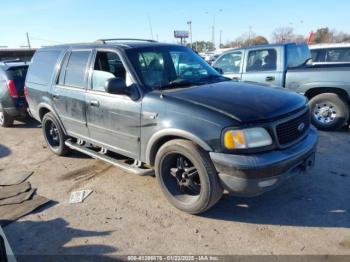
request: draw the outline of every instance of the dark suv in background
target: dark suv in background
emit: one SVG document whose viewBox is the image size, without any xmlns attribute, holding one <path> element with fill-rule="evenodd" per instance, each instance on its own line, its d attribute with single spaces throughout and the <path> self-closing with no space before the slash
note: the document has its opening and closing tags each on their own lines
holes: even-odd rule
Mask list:
<svg viewBox="0 0 350 262">
<path fill-rule="evenodd" d="M 3 127 L 9 127 L 13 125 L 13 121 L 18 118 L 25 118 L 27 115 L 27 103 L 25 98 L 24 89 L 24 85 L 28 66 L 25 62 L 20 62 L 17 60 L 10 60 L 6 61 L 0 61 L 0 125 Z"/>
<path fill-rule="evenodd" d="M 243 196 L 255 196 L 272 189 L 291 176 L 307 170 L 314 165 L 315 153 L 318 138 L 317 131 L 310 124 L 310 114 L 306 98 L 290 91 L 236 82 L 222 76 L 191 50 L 182 46 L 158 43 L 153 41 L 137 41 L 114 39 L 85 44 L 64 45 L 41 48 L 35 53 L 26 79 L 27 97 L 31 114 L 42 123 L 43 133 L 50 149 L 58 155 L 65 155 L 72 149 L 80 151 L 95 158 L 106 161 L 131 172 L 143 175 L 152 173 L 154 169 L 159 183 L 167 199 L 179 209 L 194 214 L 201 213 L 213 206 L 221 197 L 224 190 Z"/>
</svg>

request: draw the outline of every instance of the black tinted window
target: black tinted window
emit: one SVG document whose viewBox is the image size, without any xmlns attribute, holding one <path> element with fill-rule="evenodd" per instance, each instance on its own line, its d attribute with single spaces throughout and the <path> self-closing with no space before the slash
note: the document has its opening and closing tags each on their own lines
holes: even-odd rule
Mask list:
<svg viewBox="0 0 350 262">
<path fill-rule="evenodd" d="M 29 68 L 27 80 L 29 82 L 45 85 L 49 84 L 56 64 L 59 56 L 61 52 L 60 50 L 49 50 L 45 51 L 37 51 L 34 56 L 32 60 L 32 63 Z"/>
<path fill-rule="evenodd" d="M 18 67 L 13 67 L 9 69 L 8 69 L 6 73 L 9 80 L 17 80 L 24 81 L 27 73 L 28 66 L 22 66 Z"/>
<path fill-rule="evenodd" d="M 70 55 L 66 70 L 65 77 L 65 85 L 70 86 L 84 88 L 85 86 L 86 73 L 89 59 L 91 51 L 72 51 L 71 55 Z"/>
</svg>

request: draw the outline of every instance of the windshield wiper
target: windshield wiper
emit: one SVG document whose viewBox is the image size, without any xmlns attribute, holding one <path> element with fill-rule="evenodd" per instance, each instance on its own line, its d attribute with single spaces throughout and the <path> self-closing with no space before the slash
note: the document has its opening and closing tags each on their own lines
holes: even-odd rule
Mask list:
<svg viewBox="0 0 350 262">
<path fill-rule="evenodd" d="M 181 80 L 177 79 L 177 80 L 170 81 L 168 84 L 161 87 L 163 89 L 174 88 L 185 87 L 193 85 L 196 85 L 196 83 L 192 81 L 185 80 Z"/>
</svg>

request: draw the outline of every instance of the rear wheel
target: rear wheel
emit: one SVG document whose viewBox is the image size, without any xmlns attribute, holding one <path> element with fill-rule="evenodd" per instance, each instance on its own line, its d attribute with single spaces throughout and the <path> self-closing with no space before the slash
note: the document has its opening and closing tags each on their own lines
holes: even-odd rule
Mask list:
<svg viewBox="0 0 350 262">
<path fill-rule="evenodd" d="M 0 126 L 5 127 L 9 127 L 13 126 L 14 119 L 10 116 L 0 107 Z"/>
<path fill-rule="evenodd" d="M 310 100 L 309 104 L 311 109 L 312 121 L 313 123 L 318 129 L 328 131 L 334 131 L 339 129 L 344 126 L 347 122 L 349 118 L 349 106 L 339 95 L 332 93 L 325 93 L 316 96 Z"/>
<path fill-rule="evenodd" d="M 70 151 L 70 149 L 65 145 L 65 141 L 67 138 L 64 134 L 62 129 L 60 125 L 53 114 L 52 113 L 48 113 L 44 115 L 42 122 L 42 127 L 44 136 L 47 143 L 51 151 L 60 156 L 67 155 Z"/>
<path fill-rule="evenodd" d="M 209 209 L 219 201 L 222 195 L 223 191 L 218 178 L 217 173 L 209 157 L 208 153 L 195 144 L 190 141 L 177 139 L 166 143 L 159 149 L 156 157 L 155 166 L 157 179 L 167 199 L 177 208 L 185 212 L 193 214 L 199 214 Z"/>
</svg>

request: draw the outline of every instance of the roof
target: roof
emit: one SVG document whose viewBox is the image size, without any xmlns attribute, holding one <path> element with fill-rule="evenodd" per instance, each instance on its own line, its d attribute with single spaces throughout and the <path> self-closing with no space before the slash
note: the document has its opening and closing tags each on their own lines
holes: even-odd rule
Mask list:
<svg viewBox="0 0 350 262">
<path fill-rule="evenodd" d="M 350 43 L 325 43 L 323 44 L 319 44 L 311 45 L 309 46 L 310 50 L 315 49 L 333 48 L 340 48 L 349 47 L 350 49 Z"/>
<path fill-rule="evenodd" d="M 11 48 L 1 47 L 0 50 L 0 52 L 32 52 L 36 51 L 36 48 Z"/>
<path fill-rule="evenodd" d="M 133 40 L 131 38 L 129 42 L 128 40 L 122 41 L 114 41 L 116 42 L 110 41 L 104 43 L 100 40 L 94 41 L 96 42 L 84 43 L 78 43 L 66 44 L 43 47 L 46 48 L 68 48 L 72 47 L 89 48 L 99 48 L 103 47 L 106 48 L 117 47 L 125 49 L 136 48 L 140 48 L 154 46 L 179 46 L 175 44 L 174 44 L 155 42 L 157 41 L 145 40 Z"/>
</svg>

